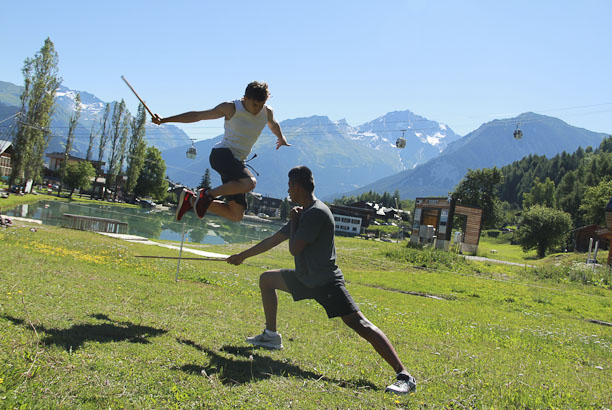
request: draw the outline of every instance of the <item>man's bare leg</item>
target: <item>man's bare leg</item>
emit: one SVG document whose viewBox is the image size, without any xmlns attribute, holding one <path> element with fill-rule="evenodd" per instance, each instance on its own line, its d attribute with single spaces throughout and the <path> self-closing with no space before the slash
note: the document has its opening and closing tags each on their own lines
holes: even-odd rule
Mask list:
<svg viewBox="0 0 612 410">
<path fill-rule="evenodd" d="M 271 270 L 263 273 L 260 277 L 259 283 L 266 322 L 266 329 L 272 332 L 276 332 L 277 328 L 277 322 L 276 324 L 278 301 L 276 289 L 288 292 L 290 291 L 285 283 L 280 270 Z"/>
<path fill-rule="evenodd" d="M 241 205 L 234 201 L 229 201 L 228 203 L 218 200 L 214 200 L 207 209 L 217 215 L 225 218 L 232 221 L 238 222 L 242 220 L 245 212 L 245 207 Z"/>
<path fill-rule="evenodd" d="M 254 177 L 250 177 L 233 181 L 229 181 L 215 188 L 210 189 L 206 192 L 212 197 L 215 198 L 221 196 L 225 196 L 238 194 L 247 193 L 251 191 L 255 188 L 256 184 L 256 180 Z"/>
<path fill-rule="evenodd" d="M 394 369 L 396 373 L 407 372 L 391 343 L 384 333 L 367 319 L 361 312 L 354 312 L 344 316 L 342 316 L 342 319 L 349 327 L 356 331 L 359 335 L 370 343 L 381 357 Z"/>
</svg>

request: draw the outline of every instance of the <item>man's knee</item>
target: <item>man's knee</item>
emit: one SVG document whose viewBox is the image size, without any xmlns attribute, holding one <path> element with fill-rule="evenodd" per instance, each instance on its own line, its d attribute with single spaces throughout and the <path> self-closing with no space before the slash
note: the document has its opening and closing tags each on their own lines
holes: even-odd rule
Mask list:
<svg viewBox="0 0 612 410">
<path fill-rule="evenodd" d="M 375 325 L 374 325 L 364 316 L 359 312 L 355 312 L 344 316 L 343 315 L 342 319 L 347 326 L 354 330 L 358 332 L 362 330 L 369 329 L 377 329 Z"/>
<path fill-rule="evenodd" d="M 256 178 L 255 177 L 251 177 L 246 181 L 248 189 L 249 192 L 255 189 L 257 182 Z"/>
<path fill-rule="evenodd" d="M 279 290 L 289 292 L 289 291 L 280 270 L 272 270 L 264 272 L 260 275 L 259 282 L 260 289 L 263 291 L 266 290 Z"/>
<path fill-rule="evenodd" d="M 273 283 L 274 285 L 274 277 L 275 271 L 266 271 L 260 275 L 259 282 L 260 289 L 267 289 L 274 288 Z"/>
</svg>

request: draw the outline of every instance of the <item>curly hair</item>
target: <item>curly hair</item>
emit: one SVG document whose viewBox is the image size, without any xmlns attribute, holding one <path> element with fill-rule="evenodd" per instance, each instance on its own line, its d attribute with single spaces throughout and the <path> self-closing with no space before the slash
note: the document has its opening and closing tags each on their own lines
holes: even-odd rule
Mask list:
<svg viewBox="0 0 612 410">
<path fill-rule="evenodd" d="M 266 102 L 269 96 L 269 92 L 267 83 L 263 82 L 253 81 L 247 85 L 245 92 L 245 97 L 253 100 Z"/>
</svg>

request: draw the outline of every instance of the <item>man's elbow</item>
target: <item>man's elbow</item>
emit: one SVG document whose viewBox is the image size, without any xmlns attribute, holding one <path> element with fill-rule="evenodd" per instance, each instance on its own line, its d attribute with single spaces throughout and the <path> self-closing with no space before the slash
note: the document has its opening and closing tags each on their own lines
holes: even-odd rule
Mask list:
<svg viewBox="0 0 612 410">
<path fill-rule="evenodd" d="M 289 250 L 292 256 L 297 256 L 303 252 L 304 247 L 300 246 L 296 244 L 291 245 L 290 243 Z"/>
</svg>

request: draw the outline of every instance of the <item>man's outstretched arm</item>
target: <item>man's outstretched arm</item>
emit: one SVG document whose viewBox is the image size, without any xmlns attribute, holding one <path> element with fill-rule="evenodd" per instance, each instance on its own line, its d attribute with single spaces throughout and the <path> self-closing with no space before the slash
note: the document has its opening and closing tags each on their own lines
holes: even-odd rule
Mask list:
<svg viewBox="0 0 612 410">
<path fill-rule="evenodd" d="M 152 118 L 152 122 L 158 125 L 169 122 L 187 123 L 198 122 L 196 121 L 216 119 L 224 117 L 227 119 L 231 118 L 235 112 L 235 107 L 233 103 L 228 102 L 224 102 L 211 109 L 202 111 L 192 111 L 168 117 L 162 118 L 156 113 Z"/>
<path fill-rule="evenodd" d="M 288 239 L 288 236 L 280 232 L 278 232 L 273 235 L 263 240 L 257 244 L 250 248 L 240 253 L 229 256 L 226 260 L 229 263 L 235 265 L 240 265 L 244 260 L 248 258 L 265 252 L 273 248 L 284 241 Z"/>
</svg>

